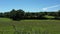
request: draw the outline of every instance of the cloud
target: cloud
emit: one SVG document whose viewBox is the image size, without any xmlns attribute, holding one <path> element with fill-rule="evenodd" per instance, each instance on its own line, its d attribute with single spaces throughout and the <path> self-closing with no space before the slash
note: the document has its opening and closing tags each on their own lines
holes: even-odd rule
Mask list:
<svg viewBox="0 0 60 34">
<path fill-rule="evenodd" d="M 47 11 L 48 9 L 49 8 L 44 8 L 41 10 Z"/>
<path fill-rule="evenodd" d="M 47 8 L 42 8 L 43 11 L 47 11 L 47 10 L 52 8 L 59 7 L 60 5 L 53 5 L 55 6 L 45 7 Z"/>
</svg>

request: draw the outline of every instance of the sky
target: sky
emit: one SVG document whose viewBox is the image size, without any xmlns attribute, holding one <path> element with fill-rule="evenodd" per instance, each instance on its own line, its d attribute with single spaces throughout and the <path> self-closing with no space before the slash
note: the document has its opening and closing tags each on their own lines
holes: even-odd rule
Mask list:
<svg viewBox="0 0 60 34">
<path fill-rule="evenodd" d="M 47 11 L 55 11 L 60 10 L 60 0 L 0 0 L 0 12 L 4 12 L 11 11 L 13 9 L 17 9 L 15 10 L 21 9 L 25 11 L 26 12 L 34 12 Z"/>
</svg>

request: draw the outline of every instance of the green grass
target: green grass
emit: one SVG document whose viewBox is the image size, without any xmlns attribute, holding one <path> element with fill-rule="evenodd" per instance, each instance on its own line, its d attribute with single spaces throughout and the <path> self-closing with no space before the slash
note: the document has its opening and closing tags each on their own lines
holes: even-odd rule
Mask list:
<svg viewBox="0 0 60 34">
<path fill-rule="evenodd" d="M 22 34 L 20 33 L 24 34 L 28 34 L 26 33 L 31 34 L 35 34 L 33 33 L 38 34 L 60 34 L 60 20 L 27 20 L 15 21 L 10 20 L 12 19 L 4 18 L 0 18 L 0 34 L 12 34 L 16 33 L 17 34 Z M 14 28 L 14 26 L 15 26 L 15 27 Z M 15 29 L 16 29 L 16 30 L 15 31 Z"/>
<path fill-rule="evenodd" d="M 47 15 L 44 17 L 49 18 L 56 18 L 53 16 L 49 16 Z"/>
</svg>

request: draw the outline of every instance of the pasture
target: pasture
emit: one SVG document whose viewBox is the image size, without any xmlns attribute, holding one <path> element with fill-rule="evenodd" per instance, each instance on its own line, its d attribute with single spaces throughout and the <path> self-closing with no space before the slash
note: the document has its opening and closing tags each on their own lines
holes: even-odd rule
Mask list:
<svg viewBox="0 0 60 34">
<path fill-rule="evenodd" d="M 27 20 L 15 21 L 12 20 L 7 18 L 0 18 L 0 34 L 60 34 L 60 20 Z"/>
</svg>

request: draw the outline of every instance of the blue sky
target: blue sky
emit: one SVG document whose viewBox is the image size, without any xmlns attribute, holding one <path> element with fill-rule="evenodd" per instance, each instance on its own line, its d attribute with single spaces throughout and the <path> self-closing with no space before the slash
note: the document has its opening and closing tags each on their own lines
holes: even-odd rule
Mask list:
<svg viewBox="0 0 60 34">
<path fill-rule="evenodd" d="M 15 10 L 19 9 L 22 9 L 27 12 L 34 12 L 47 11 L 55 11 L 60 10 L 60 0 L 0 0 L 0 12 L 5 12 L 9 11 L 13 9 L 17 9 Z"/>
</svg>

